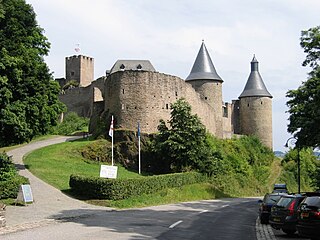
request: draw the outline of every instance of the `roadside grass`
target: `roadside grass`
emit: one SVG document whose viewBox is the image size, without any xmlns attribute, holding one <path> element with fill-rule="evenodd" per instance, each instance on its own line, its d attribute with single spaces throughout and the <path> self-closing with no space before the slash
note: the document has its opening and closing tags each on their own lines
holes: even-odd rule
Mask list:
<svg viewBox="0 0 320 240">
<path fill-rule="evenodd" d="M 79 150 L 81 148 L 88 144 L 92 143 L 92 141 L 77 140 L 79 141 L 66 142 L 45 147 L 34 151 L 28 154 L 24 158 L 24 162 L 27 168 L 36 176 L 60 190 L 68 194 L 72 194 L 69 184 L 69 178 L 71 174 L 77 174 L 87 176 L 99 176 L 100 168 L 100 164 L 83 158 Z M 230 196 L 223 193 L 215 188 L 213 184 L 207 183 L 203 183 L 184 186 L 180 188 L 176 188 L 166 189 L 154 194 L 136 196 L 127 199 L 114 201 L 108 200 L 87 200 L 87 202 L 91 204 L 117 208 L 126 208 L 141 207 L 181 202 L 212 199 Z M 123 166 L 118 166 L 118 178 L 130 178 L 145 177 L 135 172 L 128 171 Z"/>
<path fill-rule="evenodd" d="M 71 174 L 77 174 L 85 176 L 99 176 L 100 172 L 100 164 L 95 162 L 84 159 L 81 155 L 79 149 L 84 146 L 91 143 L 91 141 L 76 141 L 66 142 L 45 147 L 34 151 L 28 154 L 24 158 L 24 162 L 27 168 L 36 176 L 53 186 L 63 191 L 67 191 L 70 190 L 69 183 L 69 178 Z M 143 177 L 136 172 L 127 171 L 123 166 L 118 166 L 118 178 L 132 178 Z"/>
</svg>

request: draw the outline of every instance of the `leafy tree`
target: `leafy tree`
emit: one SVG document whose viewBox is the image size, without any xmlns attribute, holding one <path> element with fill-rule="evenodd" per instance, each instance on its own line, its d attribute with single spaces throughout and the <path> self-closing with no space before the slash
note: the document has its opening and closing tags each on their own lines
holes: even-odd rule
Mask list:
<svg viewBox="0 0 320 240">
<path fill-rule="evenodd" d="M 168 128 L 162 119 L 158 127 L 159 133 L 156 137 L 154 143 L 154 150 L 161 159 L 161 163 L 163 171 L 167 171 L 180 172 L 198 168 L 204 161 L 208 159 L 209 150 L 206 140 L 206 130 L 204 126 L 200 121 L 197 115 L 191 115 L 191 106 L 183 99 L 179 99 L 178 101 L 171 105 L 171 118 L 168 122 L 170 127 Z"/>
<path fill-rule="evenodd" d="M 33 8 L 23 0 L 0 0 L 0 146 L 23 142 L 30 140 L 37 135 L 46 134 L 52 126 L 57 124 L 58 116 L 64 109 L 64 105 L 58 100 L 59 86 L 53 79 L 45 62 L 43 57 L 48 54 L 50 44 L 47 39 L 43 34 L 43 30 L 38 26 Z"/>
<path fill-rule="evenodd" d="M 288 132 L 293 134 L 297 139 L 296 145 L 301 148 L 305 146 L 316 147 L 320 147 L 320 133 L 319 129 L 320 115 L 320 69 L 319 65 L 320 53 L 320 26 L 312 28 L 306 31 L 302 31 L 300 44 L 304 51 L 307 55 L 305 60 L 302 65 L 305 66 L 309 66 L 313 69 L 309 74 L 308 80 L 302 83 L 302 85 L 296 90 L 289 90 L 286 96 L 291 99 L 287 103 L 290 115 L 289 119 Z"/>
</svg>

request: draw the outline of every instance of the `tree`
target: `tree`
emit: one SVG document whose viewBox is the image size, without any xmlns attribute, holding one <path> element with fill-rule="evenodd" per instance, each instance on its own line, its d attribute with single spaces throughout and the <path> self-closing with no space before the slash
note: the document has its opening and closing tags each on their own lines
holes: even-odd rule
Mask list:
<svg viewBox="0 0 320 240">
<path fill-rule="evenodd" d="M 312 69 L 307 80 L 296 90 L 289 90 L 286 96 L 291 99 L 286 103 L 289 108 L 288 112 L 290 113 L 289 119 L 288 132 L 293 134 L 297 139 L 296 145 L 301 148 L 307 146 L 314 147 L 320 147 L 320 133 L 319 129 L 320 115 L 320 69 L 319 65 L 320 53 L 320 26 L 312 28 L 306 31 L 302 31 L 300 44 L 304 51 L 307 55 L 305 60 L 302 65 L 307 66 L 309 65 Z"/>
<path fill-rule="evenodd" d="M 53 79 L 48 67 L 44 61 L 43 57 L 48 54 L 50 45 L 47 39 L 43 34 L 43 29 L 38 26 L 33 8 L 23 0 L 0 0 L 0 146 L 2 146 L 31 140 L 36 135 L 46 134 L 52 126 L 57 124 L 59 114 L 63 111 L 65 106 L 58 100 L 59 86 Z"/>
<path fill-rule="evenodd" d="M 168 122 L 170 126 L 169 129 L 166 125 L 165 121 L 161 120 L 158 127 L 159 133 L 156 137 L 154 143 L 154 150 L 161 159 L 161 164 L 164 171 L 168 171 L 179 172 L 193 169 L 195 170 L 202 166 L 204 161 L 208 160 L 209 149 L 206 143 L 206 130 L 204 126 L 200 121 L 197 115 L 191 115 L 191 106 L 183 99 L 179 99 L 178 101 L 171 105 L 171 117 Z"/>
</svg>

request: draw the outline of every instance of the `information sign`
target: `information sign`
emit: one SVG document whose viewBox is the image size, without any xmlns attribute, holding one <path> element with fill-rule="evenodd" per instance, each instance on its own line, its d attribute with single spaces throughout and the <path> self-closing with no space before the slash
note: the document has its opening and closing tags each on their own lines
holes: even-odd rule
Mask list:
<svg viewBox="0 0 320 240">
<path fill-rule="evenodd" d="M 118 170 L 117 166 L 101 165 L 100 172 L 100 177 L 105 178 L 113 178 L 113 179 L 117 178 L 117 168 Z"/>
</svg>

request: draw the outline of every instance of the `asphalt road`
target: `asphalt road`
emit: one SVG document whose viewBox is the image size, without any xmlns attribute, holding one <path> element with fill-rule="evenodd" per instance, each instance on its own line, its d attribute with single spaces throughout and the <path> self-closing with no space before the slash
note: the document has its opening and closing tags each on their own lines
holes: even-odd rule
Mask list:
<svg viewBox="0 0 320 240">
<path fill-rule="evenodd" d="M 228 239 L 250 239 L 257 240 L 255 227 L 257 215 L 257 209 L 258 205 L 256 199 L 225 199 L 221 200 L 204 201 L 167 205 L 130 210 L 120 210 L 122 211 L 92 209 L 82 216 L 71 218 L 59 218 L 68 215 L 64 212 L 54 216 L 51 216 L 54 221 L 39 227 L 13 233 L 1 235 L 1 240 L 37 240 L 66 239 L 70 240 L 75 239 L 79 240 L 104 239 L 134 240 L 139 239 L 157 239 L 161 240 L 170 239 L 176 240 L 181 239 L 215 239 L 219 240 Z"/>
</svg>

